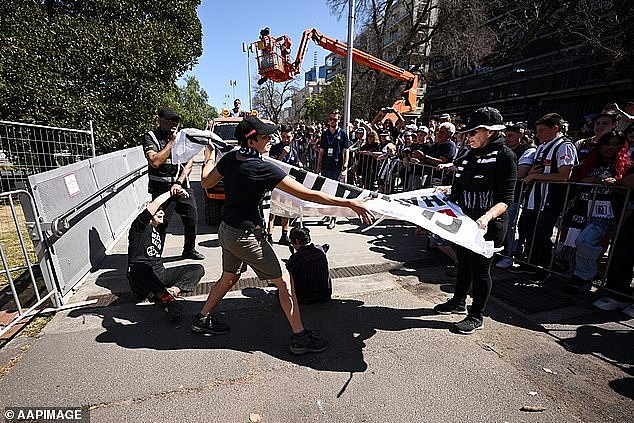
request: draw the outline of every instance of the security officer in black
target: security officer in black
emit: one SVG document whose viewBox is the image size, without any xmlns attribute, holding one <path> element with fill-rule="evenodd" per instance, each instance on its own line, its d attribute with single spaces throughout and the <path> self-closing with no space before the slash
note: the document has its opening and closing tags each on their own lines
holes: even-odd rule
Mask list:
<svg viewBox="0 0 634 423">
<path fill-rule="evenodd" d="M 175 191 L 181 186 L 189 193 L 189 197 L 173 196 L 162 206 L 165 213 L 164 222 L 166 228 L 169 222 L 175 211 L 180 215 L 184 226 L 184 247 L 182 255 L 183 259 L 203 260 L 204 256 L 195 249 L 195 243 L 197 227 L 197 210 L 192 189 L 187 178 L 193 167 L 193 160 L 188 161 L 179 171 L 179 165 L 171 163 L 171 152 L 177 133 L 180 117 L 176 111 L 167 107 L 159 110 L 158 114 L 159 120 L 159 126 L 156 130 L 147 132 L 143 138 L 143 147 L 148 163 L 148 174 L 149 178 L 148 191 L 154 199 L 161 194 L 167 191 Z"/>
</svg>

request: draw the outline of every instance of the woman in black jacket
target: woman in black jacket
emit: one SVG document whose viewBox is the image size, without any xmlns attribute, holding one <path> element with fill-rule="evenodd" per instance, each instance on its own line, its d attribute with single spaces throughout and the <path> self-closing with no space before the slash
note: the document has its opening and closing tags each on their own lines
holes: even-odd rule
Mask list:
<svg viewBox="0 0 634 423">
<path fill-rule="evenodd" d="M 484 234 L 485 239 L 493 241 L 496 247 L 502 247 L 508 224 L 507 208 L 512 202 L 517 169 L 513 152 L 504 143 L 504 138 L 501 132 L 504 128 L 502 116 L 498 110 L 490 107 L 485 107 L 475 111 L 470 118 L 465 131 L 470 149 L 461 157 L 455 160 L 456 174 L 449 199 L 459 205 L 464 213 L 475 221 Z M 483 312 L 489 297 L 492 285 L 490 270 L 492 260 L 460 246 L 456 246 L 458 262 L 457 284 L 453 298 L 434 307 L 435 311 L 441 314 L 468 314 L 465 319 L 455 324 L 454 329 L 460 333 L 469 334 L 483 327 Z M 469 313 L 466 307 L 466 298 L 469 288 L 472 288 L 472 305 Z"/>
</svg>

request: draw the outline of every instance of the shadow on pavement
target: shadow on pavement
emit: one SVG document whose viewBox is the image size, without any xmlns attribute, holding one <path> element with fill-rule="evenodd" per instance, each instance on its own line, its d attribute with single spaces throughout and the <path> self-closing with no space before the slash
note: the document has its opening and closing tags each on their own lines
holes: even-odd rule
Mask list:
<svg viewBox="0 0 634 423">
<path fill-rule="evenodd" d="M 362 353 L 367 341 L 379 331 L 398 331 L 419 328 L 448 330 L 451 322 L 432 320 L 424 320 L 418 318 L 437 314 L 429 309 L 400 309 L 378 306 L 365 306 L 362 301 L 340 299 L 321 304 L 305 305 L 301 308 L 304 324 L 309 328 L 316 328 L 322 336 L 330 341 L 330 349 L 320 354 L 309 354 L 302 356 L 293 356 L 289 351 L 290 329 L 275 295 L 259 289 L 250 288 L 247 293 L 251 298 L 224 299 L 217 310 L 223 322 L 231 325 L 231 332 L 225 335 L 205 336 L 192 332 L 190 328 L 191 317 L 201 309 L 203 301 L 183 301 L 184 318 L 176 324 L 168 322 L 160 308 L 153 305 L 124 304 L 101 308 L 74 310 L 68 316 L 72 318 L 79 318 L 86 314 L 100 316 L 105 330 L 96 337 L 96 341 L 102 343 L 114 343 L 125 348 L 135 349 L 139 348 L 159 350 L 202 349 L 229 349 L 244 352 L 260 351 L 276 358 L 318 370 L 326 370 L 342 372 L 364 372 L 367 366 Z"/>
</svg>

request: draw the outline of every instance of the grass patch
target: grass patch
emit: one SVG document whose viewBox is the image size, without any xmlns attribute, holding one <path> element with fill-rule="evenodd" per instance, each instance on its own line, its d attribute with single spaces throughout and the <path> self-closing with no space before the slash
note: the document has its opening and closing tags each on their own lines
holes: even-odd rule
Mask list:
<svg viewBox="0 0 634 423">
<path fill-rule="evenodd" d="M 0 244 L 8 263 L 8 268 L 26 267 L 27 263 L 21 246 L 17 229 L 14 220 L 10 205 L 7 198 L 0 199 Z M 38 262 L 35 253 L 26 224 L 26 220 L 18 200 L 14 201 L 16 215 L 21 234 L 26 246 L 27 254 L 31 263 Z M 2 261 L 0 261 L 0 288 L 8 284 L 8 278 Z M 12 278 L 16 279 L 26 270 L 18 270 L 11 273 Z"/>
</svg>

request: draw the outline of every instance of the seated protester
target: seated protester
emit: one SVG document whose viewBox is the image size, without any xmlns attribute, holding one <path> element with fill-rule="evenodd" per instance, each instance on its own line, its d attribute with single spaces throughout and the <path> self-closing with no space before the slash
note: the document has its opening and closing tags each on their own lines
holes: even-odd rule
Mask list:
<svg viewBox="0 0 634 423">
<path fill-rule="evenodd" d="M 286 265 L 295 288 L 297 299 L 300 304 L 309 304 L 330 301 L 332 292 L 332 283 L 329 273 L 328 263 L 325 252 L 325 244 L 323 249 L 311 243 L 310 232 L 308 228 L 296 227 L 291 230 L 290 235 L 291 243 L 296 252 L 291 255 Z"/>
<path fill-rule="evenodd" d="M 598 308 L 604 310 L 610 310 L 623 309 L 622 311 L 630 317 L 634 317 L 634 303 L 632 303 L 632 297 L 633 293 L 631 285 L 632 279 L 634 275 L 634 260 L 632 260 L 632 251 L 634 251 L 634 198 L 630 197 L 630 201 L 626 206 L 625 217 L 622 223 L 620 231 L 615 236 L 615 241 L 611 248 L 612 252 L 611 261 L 607 271 L 607 275 L 604 296 L 595 301 L 593 305 Z M 623 178 L 622 183 L 623 186 L 634 190 L 634 167 L 631 166 L 628 171 L 628 175 Z"/>
<path fill-rule="evenodd" d="M 584 161 L 590 153 L 600 137 L 606 133 L 611 131 L 616 127 L 617 123 L 618 115 L 613 113 L 603 112 L 593 116 L 592 120 L 594 127 L 594 136 L 580 140 L 575 143 L 578 153 L 579 162 Z"/>
<path fill-rule="evenodd" d="M 576 238 L 576 253 L 575 268 L 572 278 L 572 288 L 583 293 L 590 289 L 592 280 L 597 276 L 598 269 L 597 262 L 603 250 L 602 240 L 612 232 L 618 222 L 618 217 L 621 213 L 623 199 L 618 190 L 600 188 L 591 194 L 588 202 L 590 218 L 587 225 Z M 623 134 L 610 131 L 601 137 L 588 157 L 582 164 L 574 179 L 581 182 L 614 185 L 620 183 L 630 166 L 628 147 Z M 592 192 L 593 188 L 585 187 L 581 189 Z"/>
<path fill-rule="evenodd" d="M 270 147 L 269 153 L 269 157 L 273 158 L 297 167 L 303 168 L 303 164 L 299 159 L 298 155 L 292 143 L 293 132 L 291 127 L 287 125 L 282 125 L 280 131 L 281 142 L 278 143 Z M 290 245 L 290 241 L 288 237 L 289 219 L 281 216 L 282 233 L 278 243 L 281 245 Z M 274 227 L 275 215 L 271 214 L 269 216 L 267 239 L 268 238 L 269 243 L 273 243 L 272 235 Z"/>
<path fill-rule="evenodd" d="M 204 274 L 204 267 L 198 264 L 183 265 L 166 269 L 161 256 L 165 238 L 164 211 L 160 207 L 173 195 L 188 196 L 187 191 L 173 184 L 172 189 L 163 193 L 150 202 L 145 209 L 133 222 L 130 228 L 128 238 L 128 279 L 132 291 L 137 297 L 137 301 L 141 301 L 146 298 L 161 305 L 167 313 L 168 318 L 172 321 L 178 320 L 182 315 L 182 307 L 175 299 L 182 292 L 192 291 L 198 283 Z"/>
</svg>

